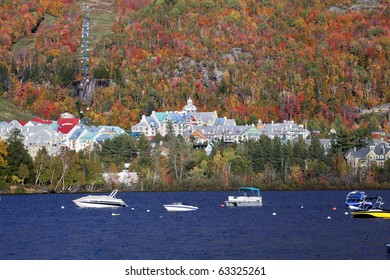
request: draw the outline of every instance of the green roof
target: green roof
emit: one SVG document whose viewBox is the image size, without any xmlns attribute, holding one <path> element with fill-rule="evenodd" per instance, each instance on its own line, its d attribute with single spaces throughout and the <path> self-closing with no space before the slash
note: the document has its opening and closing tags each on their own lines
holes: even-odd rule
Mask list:
<svg viewBox="0 0 390 280">
<path fill-rule="evenodd" d="M 163 112 L 155 112 L 155 114 L 156 118 L 160 121 L 158 122 L 161 122 L 166 118 L 170 119 L 169 118 L 169 117 L 167 113 Z"/>
</svg>

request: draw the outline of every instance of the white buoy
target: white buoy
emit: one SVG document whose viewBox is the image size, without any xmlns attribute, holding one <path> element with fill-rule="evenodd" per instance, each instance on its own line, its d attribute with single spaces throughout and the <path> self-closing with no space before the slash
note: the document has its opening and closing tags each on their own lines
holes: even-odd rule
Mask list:
<svg viewBox="0 0 390 280">
<path fill-rule="evenodd" d="M 348 215 L 350 213 L 346 212 L 345 211 L 345 215 Z"/>
<path fill-rule="evenodd" d="M 121 214 L 113 213 L 112 212 L 112 216 L 119 216 Z"/>
<path fill-rule="evenodd" d="M 331 219 L 330 215 L 329 217 L 328 215 L 327 219 Z"/>
<path fill-rule="evenodd" d="M 275 212 L 271 215 L 276 216 L 277 214 Z"/>
<path fill-rule="evenodd" d="M 134 211 L 134 208 L 131 208 L 132 211 Z"/>
<path fill-rule="evenodd" d="M 61 209 L 64 209 L 66 207 L 62 206 L 61 205 Z"/>
<path fill-rule="evenodd" d="M 305 207 L 303 206 L 299 207 L 302 209 Z"/>
<path fill-rule="evenodd" d="M 148 208 L 146 212 L 150 212 L 150 210 Z"/>
</svg>

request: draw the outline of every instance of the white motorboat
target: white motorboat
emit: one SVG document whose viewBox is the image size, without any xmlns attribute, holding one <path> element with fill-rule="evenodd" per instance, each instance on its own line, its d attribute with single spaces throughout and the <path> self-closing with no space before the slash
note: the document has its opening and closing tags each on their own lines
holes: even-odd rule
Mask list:
<svg viewBox="0 0 390 280">
<path fill-rule="evenodd" d="M 171 212 L 178 211 L 193 211 L 198 210 L 198 207 L 189 205 L 182 204 L 181 202 L 177 202 L 175 203 L 169 204 L 165 204 L 164 206 L 166 210 Z"/>
<path fill-rule="evenodd" d="M 86 196 L 73 200 L 74 203 L 78 206 L 82 208 L 106 208 L 123 207 L 127 207 L 126 203 L 121 199 L 115 197 L 116 193 L 117 195 L 118 190 L 114 190 L 110 195 L 90 195 Z"/>
<path fill-rule="evenodd" d="M 225 202 L 226 206 L 236 206 L 240 207 L 255 206 L 262 206 L 262 196 L 260 195 L 260 191 L 258 188 L 250 187 L 243 187 L 238 189 L 239 195 L 240 196 L 228 196 L 228 200 L 226 201 Z"/>
</svg>

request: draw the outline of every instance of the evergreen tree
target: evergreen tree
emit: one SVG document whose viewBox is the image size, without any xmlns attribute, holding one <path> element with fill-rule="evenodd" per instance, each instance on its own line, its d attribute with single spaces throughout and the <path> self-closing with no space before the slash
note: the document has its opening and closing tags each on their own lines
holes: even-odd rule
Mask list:
<svg viewBox="0 0 390 280">
<path fill-rule="evenodd" d="M 269 164 L 271 160 L 272 163 L 276 161 L 274 157 L 274 149 L 272 141 L 269 137 L 264 134 L 262 134 L 259 140 L 260 144 L 260 147 L 262 151 L 262 160 L 261 158 L 262 168 L 260 169 L 264 170 L 266 164 Z"/>
<path fill-rule="evenodd" d="M 249 163 L 248 159 L 238 155 L 239 156 L 236 156 L 232 159 L 229 161 L 231 170 L 232 173 L 238 175 L 244 175 L 249 173 Z"/>
<path fill-rule="evenodd" d="M 293 164 L 294 152 L 294 148 L 292 143 L 289 139 L 285 145 L 283 145 L 283 156 L 282 160 L 283 170 L 282 169 L 283 175 L 283 181 L 286 182 L 287 182 L 289 177 L 288 178 L 290 168 Z"/>
<path fill-rule="evenodd" d="M 354 147 L 356 147 L 356 149 L 359 149 L 367 145 L 368 140 L 371 138 L 371 133 L 368 128 L 362 127 L 360 127 L 353 132 L 353 139 Z"/>
<path fill-rule="evenodd" d="M 150 154 L 151 150 L 151 146 L 146 138 L 144 134 L 141 134 L 137 141 L 137 151 L 139 155 L 140 161 L 139 159 L 139 164 L 142 166 L 147 166 L 151 164 L 151 159 Z"/>
<path fill-rule="evenodd" d="M 167 141 L 168 141 L 173 138 L 175 137 L 175 133 L 174 126 L 172 121 L 168 121 L 166 129 L 167 132 L 165 137 Z"/>
<path fill-rule="evenodd" d="M 325 157 L 325 152 L 324 148 L 321 143 L 319 139 L 316 135 L 312 135 L 311 142 L 309 146 L 309 158 L 312 160 L 316 160 L 323 161 Z"/>
<path fill-rule="evenodd" d="M 261 148 L 260 141 L 250 141 L 246 143 L 246 144 L 248 148 L 248 152 L 250 160 L 251 166 L 252 171 L 256 173 L 260 172 L 261 169 L 263 165 L 262 164 L 262 160 L 263 156 Z"/>
<path fill-rule="evenodd" d="M 294 163 L 295 163 L 301 167 L 304 167 L 307 159 L 308 159 L 308 154 L 309 154 L 308 150 L 308 146 L 305 141 L 302 137 L 299 137 L 296 143 L 294 144 L 293 148 L 293 152 L 294 160 L 293 158 Z"/>
<path fill-rule="evenodd" d="M 355 146 L 354 142 L 354 138 L 352 134 L 350 133 L 345 129 L 340 129 L 336 134 L 335 139 L 332 139 L 331 147 L 330 152 L 331 155 L 341 156 L 345 156 L 344 155 L 347 151 Z"/>
<path fill-rule="evenodd" d="M 108 139 L 102 143 L 102 148 L 101 146 L 100 154 L 102 157 L 102 161 L 107 165 L 114 162 L 118 166 L 124 163 L 130 163 L 137 155 L 137 143 L 135 138 L 129 135 L 125 134 L 121 134 L 112 139 Z"/>
<path fill-rule="evenodd" d="M 279 137 L 275 137 L 272 141 L 272 155 L 270 156 L 270 160 L 273 166 L 276 170 L 278 172 L 282 171 L 284 162 L 284 154 L 283 147 L 281 141 Z"/>
<path fill-rule="evenodd" d="M 19 168 L 22 164 L 26 164 L 29 174 L 33 174 L 34 170 L 33 165 L 33 161 L 27 150 L 24 146 L 23 141 L 23 136 L 20 130 L 15 128 L 9 134 L 7 142 L 8 146 L 8 153 L 7 162 L 8 160 L 7 174 L 10 176 L 14 175 L 18 175 Z"/>
</svg>

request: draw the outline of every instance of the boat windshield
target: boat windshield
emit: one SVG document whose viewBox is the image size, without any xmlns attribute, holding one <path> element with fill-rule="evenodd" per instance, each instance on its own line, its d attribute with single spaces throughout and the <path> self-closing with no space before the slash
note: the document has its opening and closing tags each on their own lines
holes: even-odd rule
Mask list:
<svg viewBox="0 0 390 280">
<path fill-rule="evenodd" d="M 346 198 L 346 203 L 351 203 L 363 201 L 366 196 L 364 192 L 355 191 L 350 193 L 349 193 Z"/>
<path fill-rule="evenodd" d="M 365 197 L 365 198 L 359 205 L 359 209 L 363 210 L 374 209 L 381 209 L 383 204 L 384 204 L 381 197 Z"/>
<path fill-rule="evenodd" d="M 250 187 L 243 187 L 238 190 L 241 195 L 244 196 L 259 196 L 260 194 L 260 190 L 258 188 Z"/>
<path fill-rule="evenodd" d="M 115 198 L 115 194 L 116 195 L 118 191 L 116 188 L 114 191 L 113 190 L 109 196 L 113 198 Z"/>
</svg>

